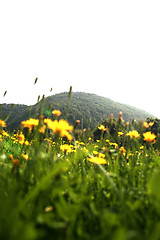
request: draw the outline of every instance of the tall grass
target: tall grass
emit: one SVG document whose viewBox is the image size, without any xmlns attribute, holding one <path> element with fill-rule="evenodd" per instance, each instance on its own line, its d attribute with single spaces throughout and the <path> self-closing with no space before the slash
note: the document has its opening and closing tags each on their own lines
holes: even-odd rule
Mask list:
<svg viewBox="0 0 160 240">
<path fill-rule="evenodd" d="M 160 195 L 159 191 L 160 173 L 160 155 L 158 150 L 154 146 L 155 139 L 146 142 L 143 134 L 148 131 L 142 125 L 136 125 L 132 122 L 128 128 L 119 118 L 117 121 L 117 131 L 114 136 L 110 134 L 110 127 L 105 126 L 100 128 L 101 133 L 99 139 L 94 140 L 95 134 L 81 130 L 82 132 L 76 140 L 75 136 L 76 128 L 66 128 L 62 124 L 60 130 L 55 123 L 60 122 L 60 116 L 54 116 L 51 125 L 45 123 L 45 119 L 41 116 L 36 125 L 30 120 L 30 126 L 22 125 L 21 131 L 13 135 L 4 130 L 3 126 L 1 123 L 0 146 L 0 239 L 20 240 L 63 239 L 73 240 L 78 239 L 112 239 L 116 240 L 131 239 L 160 239 Z M 130 131 L 138 129 L 137 135 Z"/>
</svg>

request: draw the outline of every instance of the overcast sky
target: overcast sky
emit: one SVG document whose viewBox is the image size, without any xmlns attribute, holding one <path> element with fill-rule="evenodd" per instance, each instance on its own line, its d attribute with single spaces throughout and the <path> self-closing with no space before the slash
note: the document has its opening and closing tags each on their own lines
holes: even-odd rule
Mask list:
<svg viewBox="0 0 160 240">
<path fill-rule="evenodd" d="M 96 94 L 107 97 L 119 102 L 128 104 L 145 110 L 160 118 L 160 26 L 160 0 L 151 0 L 109 0 L 111 1 L 103 0 L 71 0 L 25 0 L 2 0 L 0 3 L 0 102 L 13 103 L 36 104 L 38 95 L 47 95 L 68 91 L 70 86 L 73 86 L 73 91 L 82 91 Z M 34 83 L 36 76 L 39 80 L 35 86 Z M 3 95 L 6 90 L 8 91 L 4 98 Z M 53 89 L 52 93 L 49 92 L 52 87 Z"/>
</svg>

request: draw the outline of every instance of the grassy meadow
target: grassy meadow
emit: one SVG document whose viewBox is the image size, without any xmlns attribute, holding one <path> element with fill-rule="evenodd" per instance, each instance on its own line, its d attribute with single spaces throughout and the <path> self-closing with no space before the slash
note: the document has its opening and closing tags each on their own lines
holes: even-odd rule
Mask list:
<svg viewBox="0 0 160 240">
<path fill-rule="evenodd" d="M 73 127 L 68 123 L 67 119 L 61 119 L 61 112 L 54 108 L 49 117 L 45 119 L 42 114 L 39 119 L 31 118 L 22 122 L 18 132 L 8 133 L 6 121 L 0 120 L 0 239 L 22 240 L 62 239 L 75 240 L 99 240 L 108 239 L 119 240 L 160 239 L 160 193 L 159 189 L 160 179 L 160 161 L 159 136 L 152 133 L 150 129 L 154 122 L 130 122 L 124 123 L 121 111 L 118 119 L 114 120 L 112 112 L 107 125 L 99 124 L 95 130 L 83 129 L 78 118 Z M 112 134 L 112 124 L 116 125 L 116 131 Z"/>
</svg>

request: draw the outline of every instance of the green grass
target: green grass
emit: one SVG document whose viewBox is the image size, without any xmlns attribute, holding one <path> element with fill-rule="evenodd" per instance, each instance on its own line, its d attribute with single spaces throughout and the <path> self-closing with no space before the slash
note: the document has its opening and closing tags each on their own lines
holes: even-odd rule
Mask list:
<svg viewBox="0 0 160 240">
<path fill-rule="evenodd" d="M 111 239 L 116 240 L 160 239 L 160 194 L 159 190 L 160 174 L 160 160 L 159 151 L 155 148 L 154 144 L 145 142 L 143 138 L 143 133 L 145 129 L 141 128 L 141 135 L 140 139 L 131 138 L 125 134 L 129 131 L 121 123 L 118 129 L 124 132 L 124 135 L 119 137 L 115 134 L 114 139 L 109 133 L 101 134 L 99 141 L 93 141 L 93 136 L 88 132 L 81 134 L 76 141 L 73 134 L 73 140 L 69 142 L 55 134 L 46 131 L 45 136 L 39 133 L 39 127 L 33 130 L 25 136 L 29 143 L 29 146 L 25 142 L 21 143 L 17 133 L 15 136 L 1 132 L 0 151 L 0 239 L 19 240 L 65 239 L 70 240 Z M 104 154 L 102 158 L 106 159 L 106 164 L 102 165 L 93 163 L 88 160 L 92 157 L 95 157 L 96 152 Z M 61 150 L 61 146 L 65 144 L 71 146 L 71 151 L 66 152 Z M 126 151 L 121 150 L 122 145 Z"/>
</svg>

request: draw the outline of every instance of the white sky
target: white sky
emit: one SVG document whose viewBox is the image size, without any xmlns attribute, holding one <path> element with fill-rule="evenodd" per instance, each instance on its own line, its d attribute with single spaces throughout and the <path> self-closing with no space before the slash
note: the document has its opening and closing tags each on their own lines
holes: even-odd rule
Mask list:
<svg viewBox="0 0 160 240">
<path fill-rule="evenodd" d="M 0 0 L 0 102 L 13 103 L 36 104 L 38 95 L 46 94 L 46 96 L 61 92 L 68 91 L 70 86 L 73 85 L 73 91 L 81 91 L 93 93 L 110 98 L 113 100 L 131 105 L 145 110 L 160 118 L 159 90 L 160 72 L 160 0 L 149 0 L 103 0 L 63 0 Z M 34 86 L 34 80 L 38 76 L 38 82 Z M 3 95 L 5 90 L 9 91 L 5 97 Z M 54 88 L 51 94 L 50 88 Z"/>
</svg>

